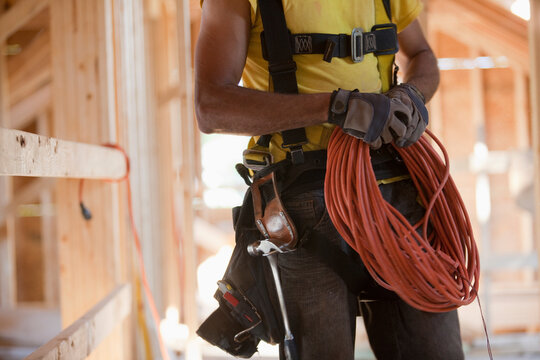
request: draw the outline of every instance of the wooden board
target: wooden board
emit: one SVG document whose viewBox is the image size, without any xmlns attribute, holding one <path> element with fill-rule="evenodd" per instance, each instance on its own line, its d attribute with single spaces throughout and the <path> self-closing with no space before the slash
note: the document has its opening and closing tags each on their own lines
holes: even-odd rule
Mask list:
<svg viewBox="0 0 540 360">
<path fill-rule="evenodd" d="M 534 202 L 535 206 L 535 214 L 534 216 L 536 248 L 540 259 L 540 166 L 540 78 L 540 1 L 536 0 L 530 1 L 531 11 L 531 19 L 529 23 L 529 34 L 530 60 L 531 66 L 530 71 L 531 95 L 530 94 L 531 107 L 532 140 L 534 159 L 534 170 L 535 174 L 534 178 L 535 198 Z M 537 270 L 540 275 L 540 266 Z"/>
<path fill-rule="evenodd" d="M 26 360 L 79 360 L 86 359 L 101 342 L 110 334 L 112 330 L 121 324 L 123 320 L 131 311 L 131 287 L 128 283 L 118 287 L 96 305 L 89 311 L 46 344 L 27 357 Z"/>
<path fill-rule="evenodd" d="M 51 83 L 52 74 L 51 67 L 51 59 L 52 55 L 51 38 L 50 30 L 44 29 L 38 33 L 30 43 L 22 49 L 21 53 L 9 57 L 7 65 L 9 74 L 9 100 L 12 107 L 27 99 L 43 87 Z"/>
<path fill-rule="evenodd" d="M 0 42 L 4 41 L 12 34 L 22 27 L 26 22 L 30 20 L 48 6 L 49 2 L 48 0 L 19 0 L 10 10 L 0 17 Z"/>
<path fill-rule="evenodd" d="M 10 127 L 14 129 L 23 129 L 28 126 L 31 122 L 48 108 L 51 106 L 52 97 L 51 96 L 51 87 L 49 83 L 36 91 L 15 105 L 10 108 Z M 41 135 L 45 135 L 42 132 Z"/>
<path fill-rule="evenodd" d="M 104 179 L 120 179 L 126 174 L 126 161 L 121 151 L 107 147 L 64 141 L 57 139 L 16 130 L 0 128 L 0 175 L 75 178 Z"/>
<path fill-rule="evenodd" d="M 54 181 L 50 179 L 38 179 L 29 185 L 25 187 L 22 191 L 17 191 L 12 200 L 7 204 L 0 208 L 0 223 L 3 223 L 7 217 L 14 214 L 17 208 L 17 206 L 24 203 L 35 202 L 43 191 L 50 191 L 54 185 Z"/>
<path fill-rule="evenodd" d="M 116 18 L 113 11 L 113 2 L 106 0 L 50 0 L 52 58 L 53 136 L 67 140 L 97 144 L 108 142 L 117 142 L 117 124 L 115 116 L 115 94 L 114 53 L 111 49 L 115 40 L 114 29 Z M 78 208 L 78 181 L 59 179 L 57 184 L 55 195 L 57 222 L 58 252 L 60 268 L 60 297 L 62 324 L 67 326 L 80 317 L 120 283 L 129 281 L 125 275 L 130 252 L 125 239 L 127 221 L 125 217 L 120 218 L 120 208 L 125 199 L 120 197 L 120 185 L 94 181 L 85 182 L 84 201 L 94 215 L 91 221 L 84 221 Z M 134 358 L 125 352 L 125 345 L 133 339 L 131 332 L 120 332 L 119 328 L 92 354 L 91 359 L 129 359 Z"/>
</svg>

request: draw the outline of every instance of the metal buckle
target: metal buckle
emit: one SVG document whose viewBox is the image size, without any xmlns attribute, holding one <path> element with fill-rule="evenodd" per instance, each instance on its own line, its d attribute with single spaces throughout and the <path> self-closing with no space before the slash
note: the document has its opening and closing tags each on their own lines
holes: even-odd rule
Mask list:
<svg viewBox="0 0 540 360">
<path fill-rule="evenodd" d="M 351 56 L 353 63 L 357 63 L 362 61 L 364 57 L 363 48 L 363 29 L 359 27 L 352 29 L 351 38 Z M 357 38 L 361 39 L 360 40 L 360 50 L 357 46 Z M 359 50 L 360 54 L 361 55 L 357 55 L 358 50 Z"/>
<path fill-rule="evenodd" d="M 243 162 L 244 166 L 253 171 L 259 171 L 265 168 L 273 163 L 273 157 L 271 153 L 267 151 L 251 149 L 246 149 L 243 153 Z M 256 163 L 252 162 L 247 158 L 251 156 L 252 157 L 258 157 L 262 160 Z"/>
</svg>

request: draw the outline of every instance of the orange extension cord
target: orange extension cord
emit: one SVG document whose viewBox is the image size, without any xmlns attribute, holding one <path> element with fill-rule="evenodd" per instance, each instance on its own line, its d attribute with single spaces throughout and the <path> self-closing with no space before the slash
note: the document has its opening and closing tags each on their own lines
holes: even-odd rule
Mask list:
<svg viewBox="0 0 540 360">
<path fill-rule="evenodd" d="M 129 158 L 123 148 L 118 145 L 112 144 L 104 144 L 104 146 L 116 149 L 122 152 L 126 161 L 126 174 L 121 179 L 103 179 L 107 182 L 119 182 L 126 181 L 126 185 L 128 208 L 129 218 L 134 240 L 142 283 L 157 334 L 161 356 L 163 360 L 170 360 L 167 350 L 160 331 L 160 317 L 156 307 L 153 295 L 148 282 L 143 258 L 142 249 L 139 236 L 135 222 L 133 213 L 132 196 L 130 180 L 130 165 Z M 88 220 L 87 216 L 84 212 L 88 211 L 82 204 L 83 187 L 84 179 L 81 179 L 79 185 L 79 202 L 83 211 L 83 215 Z"/>
<path fill-rule="evenodd" d="M 337 127 L 331 137 L 328 149 L 328 159 L 325 183 L 325 198 L 329 214 L 336 228 L 350 246 L 358 252 L 373 278 L 382 286 L 397 293 L 405 302 L 420 310 L 432 312 L 443 312 L 452 310 L 472 302 L 478 294 L 479 258 L 468 215 L 460 195 L 449 173 L 448 156 L 441 143 L 430 131 L 426 131 L 442 151 L 444 162 L 426 138 L 422 137 L 417 143 L 407 148 L 395 148 L 401 156 L 419 193 L 419 201 L 427 205 L 425 216 L 417 224 L 412 225 L 382 197 L 371 165 L 369 147 L 366 143 L 346 134 Z M 428 237 L 428 221 L 433 230 Z"/>
</svg>

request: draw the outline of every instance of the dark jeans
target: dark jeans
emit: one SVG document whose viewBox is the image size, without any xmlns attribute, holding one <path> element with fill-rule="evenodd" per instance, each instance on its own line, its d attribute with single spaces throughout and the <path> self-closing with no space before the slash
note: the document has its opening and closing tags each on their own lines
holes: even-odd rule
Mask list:
<svg viewBox="0 0 540 360">
<path fill-rule="evenodd" d="M 285 299 L 293 334 L 296 340 L 301 359 L 318 360 L 354 360 L 354 343 L 356 318 L 359 309 L 356 295 L 350 292 L 341 277 L 336 274 L 332 268 L 321 261 L 321 257 L 306 250 L 301 244 L 311 241 L 309 235 L 303 237 L 297 251 L 279 255 L 279 263 Z M 437 359 L 456 360 L 464 358 L 461 342 L 459 324 L 456 311 L 445 313 L 427 313 L 414 309 L 401 300 L 386 300 L 384 301 L 361 302 L 360 308 L 371 346 L 377 359 L 388 359 L 433 360 Z M 343 248 L 347 246 L 334 227 L 325 208 L 323 189 L 316 189 L 298 194 L 283 196 L 284 205 L 295 223 L 300 234 L 315 233 L 323 234 L 327 240 Z M 417 221 L 422 215 L 423 209 L 416 200 L 416 190 L 410 180 L 380 186 L 383 197 L 394 205 L 411 221 Z"/>
</svg>

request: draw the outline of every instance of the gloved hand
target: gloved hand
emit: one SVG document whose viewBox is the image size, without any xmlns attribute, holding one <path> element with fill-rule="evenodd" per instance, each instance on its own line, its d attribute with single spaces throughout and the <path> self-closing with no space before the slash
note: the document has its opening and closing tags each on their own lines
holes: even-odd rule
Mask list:
<svg viewBox="0 0 540 360">
<path fill-rule="evenodd" d="M 384 143 L 394 142 L 399 147 L 406 147 L 416 142 L 426 128 L 428 121 L 428 114 L 423 102 L 423 98 L 420 92 L 410 84 L 403 84 L 395 87 L 385 94 L 361 93 L 357 91 L 349 91 L 341 89 L 333 93 L 330 106 L 328 122 L 340 126 L 345 132 L 362 140 L 367 143 L 373 148 L 377 149 Z"/>
</svg>

